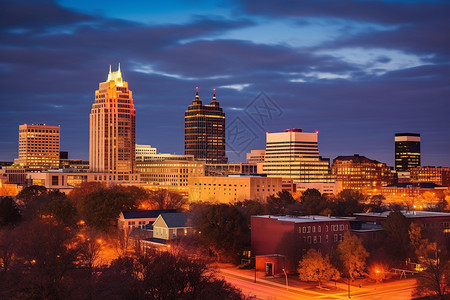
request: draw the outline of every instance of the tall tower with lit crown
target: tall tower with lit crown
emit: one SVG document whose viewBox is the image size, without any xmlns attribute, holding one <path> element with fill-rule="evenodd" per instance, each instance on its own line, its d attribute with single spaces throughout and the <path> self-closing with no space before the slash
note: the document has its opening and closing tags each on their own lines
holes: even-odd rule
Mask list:
<svg viewBox="0 0 450 300">
<path fill-rule="evenodd" d="M 196 96 L 192 103 L 185 112 L 185 155 L 194 155 L 195 159 L 214 164 L 220 164 L 228 162 L 225 152 L 225 115 L 216 98 L 215 89 L 211 103 L 203 105 L 198 93 L 198 88 L 196 88 Z"/>
<path fill-rule="evenodd" d="M 108 74 L 107 81 L 99 84 L 99 89 L 95 91 L 95 102 L 92 106 L 90 117 L 90 132 L 89 155 L 90 168 L 91 172 L 107 173 L 117 175 L 117 179 L 120 180 L 126 175 L 135 173 L 135 122 L 136 114 L 133 101 L 132 94 L 128 87 L 128 82 L 123 81 L 119 63 L 118 71 L 111 72 L 111 66 Z"/>
</svg>

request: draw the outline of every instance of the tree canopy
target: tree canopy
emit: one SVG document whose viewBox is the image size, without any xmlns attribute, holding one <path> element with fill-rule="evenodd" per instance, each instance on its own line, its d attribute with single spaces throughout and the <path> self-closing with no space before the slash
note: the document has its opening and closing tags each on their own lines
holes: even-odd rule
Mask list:
<svg viewBox="0 0 450 300">
<path fill-rule="evenodd" d="M 337 269 L 331 264 L 328 256 L 323 257 L 319 252 L 313 249 L 309 249 L 300 262 L 297 271 L 298 271 L 300 280 L 305 281 L 313 281 L 318 282 L 320 287 L 322 281 L 331 279 L 336 280 L 339 278 L 339 273 Z"/>
<path fill-rule="evenodd" d="M 358 276 L 364 275 L 364 271 L 366 266 L 366 259 L 369 255 L 363 246 L 360 239 L 358 237 L 346 232 L 344 235 L 344 239 L 339 244 L 337 249 L 339 255 L 343 273 L 352 280 Z"/>
<path fill-rule="evenodd" d="M 326 198 L 316 189 L 308 189 L 301 195 L 301 207 L 304 214 L 309 215 L 326 215 L 330 213 L 329 204 Z"/>
</svg>

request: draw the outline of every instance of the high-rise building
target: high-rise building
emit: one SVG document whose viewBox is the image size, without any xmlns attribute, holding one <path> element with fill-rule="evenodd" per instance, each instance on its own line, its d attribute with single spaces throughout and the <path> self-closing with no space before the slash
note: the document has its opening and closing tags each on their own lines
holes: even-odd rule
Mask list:
<svg viewBox="0 0 450 300">
<path fill-rule="evenodd" d="M 60 126 L 51 126 L 43 124 L 24 124 L 19 126 L 19 154 L 17 159 L 15 159 L 15 164 L 27 169 L 43 170 L 44 169 L 55 169 L 59 167 L 60 143 Z"/>
<path fill-rule="evenodd" d="M 395 133 L 395 167 L 396 171 L 407 171 L 412 168 L 420 167 L 421 163 L 420 150 L 420 134 L 416 133 Z"/>
<path fill-rule="evenodd" d="M 294 182 L 333 182 L 330 171 L 329 160 L 319 156 L 318 143 L 318 132 L 307 133 L 295 128 L 293 129 L 288 129 L 284 132 L 272 133 L 266 133 L 266 144 L 265 159 L 263 165 L 263 172 L 269 177 L 274 177 L 291 178 Z"/>
<path fill-rule="evenodd" d="M 202 101 L 200 100 L 197 87 L 195 99 L 185 112 L 185 155 L 194 155 L 195 160 L 204 161 L 207 163 L 219 164 L 228 162 L 225 151 L 225 114 L 219 104 L 214 93 L 211 103 L 203 105 Z"/>
<path fill-rule="evenodd" d="M 396 174 L 384 163 L 355 154 L 352 156 L 339 156 L 334 159 L 332 166 L 332 172 L 338 182 L 342 185 L 342 189 L 353 189 L 369 195 L 381 194 L 381 187 L 393 184 L 396 182 Z"/>
<path fill-rule="evenodd" d="M 132 94 L 128 87 L 128 82 L 123 81 L 120 64 L 118 70 L 112 73 L 111 66 L 106 82 L 99 83 L 99 89 L 95 91 L 95 102 L 92 107 L 90 117 L 90 129 L 89 160 L 91 172 L 114 174 L 112 178 L 117 176 L 117 180 L 122 180 L 130 174 L 135 173 L 135 120 L 136 114 L 133 101 Z"/>
</svg>

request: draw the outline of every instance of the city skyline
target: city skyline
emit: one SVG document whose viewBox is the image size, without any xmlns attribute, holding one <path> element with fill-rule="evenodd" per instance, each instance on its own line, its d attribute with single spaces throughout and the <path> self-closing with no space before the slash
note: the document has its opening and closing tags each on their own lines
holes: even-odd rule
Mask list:
<svg viewBox="0 0 450 300">
<path fill-rule="evenodd" d="M 296 127 L 312 132 L 318 130 L 321 155 L 332 159 L 340 155 L 359 154 L 394 166 L 394 134 L 400 132 L 416 132 L 421 134 L 422 165 L 450 166 L 449 111 L 449 43 L 445 33 L 450 24 L 447 17 L 450 5 L 442 1 L 344 1 L 337 7 L 325 1 L 319 6 L 313 3 L 258 2 L 258 6 L 246 1 L 199 2 L 194 5 L 175 1 L 173 7 L 165 4 L 141 4 L 131 1 L 125 10 L 116 2 L 106 5 L 100 1 L 95 3 L 62 1 L 1 1 L 3 8 L 1 32 L 4 47 L 0 49 L 2 85 L 2 139 L 0 143 L 0 160 L 12 161 L 18 155 L 18 125 L 38 123 L 61 126 L 61 151 L 68 151 L 71 158 L 87 159 L 89 151 L 89 113 L 97 83 L 103 80 L 109 64 L 121 63 L 124 75 L 134 93 L 136 112 L 136 144 L 152 144 L 158 151 L 182 154 L 184 146 L 183 114 L 198 85 L 201 99 L 208 99 L 214 87 L 227 118 L 227 126 L 238 120 L 250 129 L 245 150 L 227 146 L 227 155 L 231 161 L 243 161 L 249 149 L 265 149 L 265 131 L 277 132 Z M 263 124 L 249 118 L 248 108 L 262 92 L 281 112 Z"/>
</svg>

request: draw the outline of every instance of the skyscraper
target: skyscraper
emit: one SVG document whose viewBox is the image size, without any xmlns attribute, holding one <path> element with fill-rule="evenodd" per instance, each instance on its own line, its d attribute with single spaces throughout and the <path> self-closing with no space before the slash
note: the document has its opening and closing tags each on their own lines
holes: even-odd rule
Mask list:
<svg viewBox="0 0 450 300">
<path fill-rule="evenodd" d="M 318 143 L 318 133 L 307 133 L 295 128 L 293 129 L 288 129 L 284 132 L 272 133 L 266 133 L 266 148 L 265 157 L 263 165 L 263 172 L 270 177 L 292 178 L 294 182 L 305 182 L 309 183 L 316 182 L 333 182 L 331 175 L 328 159 L 323 159 L 319 156 Z"/>
<path fill-rule="evenodd" d="M 216 98 L 214 88 L 214 94 L 211 103 L 203 105 L 198 93 L 198 88 L 196 88 L 196 96 L 192 103 L 185 112 L 185 155 L 194 155 L 195 160 L 205 161 L 207 163 L 219 164 L 228 162 L 225 152 L 225 115 Z"/>
<path fill-rule="evenodd" d="M 395 167 L 396 171 L 407 171 L 412 168 L 420 167 L 421 163 L 420 150 L 420 134 L 416 133 L 395 133 Z"/>
<path fill-rule="evenodd" d="M 91 172 L 106 173 L 117 175 L 117 180 L 123 180 L 127 175 L 135 172 L 135 118 L 136 114 L 133 101 L 132 94 L 128 87 L 128 82 L 123 81 L 120 64 L 118 70 L 114 72 L 111 71 L 111 65 L 106 82 L 99 83 L 99 89 L 95 91 L 95 102 L 92 107 L 90 117 L 90 130 L 89 159 Z"/>
<path fill-rule="evenodd" d="M 37 170 L 57 168 L 59 167 L 60 143 L 60 126 L 51 126 L 43 124 L 24 124 L 19 126 L 19 155 L 15 162 L 15 164 L 28 169 L 33 169 Z"/>
</svg>

